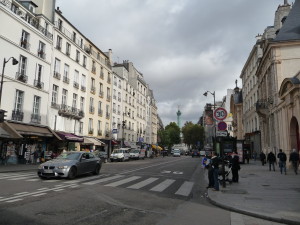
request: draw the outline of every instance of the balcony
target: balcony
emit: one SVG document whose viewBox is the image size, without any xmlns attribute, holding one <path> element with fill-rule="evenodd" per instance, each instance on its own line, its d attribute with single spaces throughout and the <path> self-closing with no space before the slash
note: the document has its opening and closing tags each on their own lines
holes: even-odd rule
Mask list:
<svg viewBox="0 0 300 225">
<path fill-rule="evenodd" d="M 99 91 L 99 97 L 103 98 L 104 94 L 104 92 L 103 91 Z"/>
<path fill-rule="evenodd" d="M 109 119 L 110 117 L 110 113 L 106 113 L 106 119 Z"/>
<path fill-rule="evenodd" d="M 59 80 L 61 79 L 61 74 L 58 72 L 54 71 L 53 77 Z"/>
<path fill-rule="evenodd" d="M 102 70 L 100 73 L 100 78 L 103 79 L 104 79 L 104 74 Z"/>
<path fill-rule="evenodd" d="M 51 102 L 51 107 L 57 109 L 61 108 L 60 107 L 60 105 L 55 102 Z"/>
<path fill-rule="evenodd" d="M 16 75 L 16 79 L 22 82 L 27 83 L 28 78 L 29 77 L 25 75 L 24 72 L 17 72 Z"/>
<path fill-rule="evenodd" d="M 63 82 L 69 84 L 70 80 L 67 76 L 63 76 Z"/>
<path fill-rule="evenodd" d="M 56 49 L 60 51 L 61 51 L 61 46 L 60 45 L 56 45 Z"/>
<path fill-rule="evenodd" d="M 98 110 L 98 116 L 102 116 L 103 114 L 103 110 L 99 109 Z"/>
<path fill-rule="evenodd" d="M 256 103 L 256 111 L 260 116 L 265 117 L 266 117 L 269 112 L 269 102 L 265 99 L 261 100 L 258 100 Z"/>
<path fill-rule="evenodd" d="M 10 119 L 17 121 L 23 121 L 24 113 L 22 111 L 18 110 L 13 110 L 12 113 L 12 118 Z"/>
<path fill-rule="evenodd" d="M 91 92 L 93 94 L 95 94 L 96 90 L 96 88 L 95 87 L 91 87 L 90 93 Z"/>
<path fill-rule="evenodd" d="M 97 133 L 98 136 L 102 136 L 102 131 L 100 130 L 98 130 Z"/>
<path fill-rule="evenodd" d="M 89 107 L 89 112 L 92 114 L 94 114 L 95 110 L 96 109 L 92 106 Z"/>
<path fill-rule="evenodd" d="M 79 89 L 79 83 L 78 83 L 74 81 L 73 86 L 75 88 Z"/>
<path fill-rule="evenodd" d="M 89 128 L 88 133 L 92 135 L 93 135 L 94 131 L 94 129 L 93 128 Z"/>
<path fill-rule="evenodd" d="M 107 96 L 106 100 L 109 102 L 111 101 L 111 96 Z"/>
<path fill-rule="evenodd" d="M 97 67 L 93 66 L 91 72 L 94 74 L 96 74 L 96 68 Z"/>
<path fill-rule="evenodd" d="M 44 83 L 39 80 L 34 80 L 34 85 L 35 87 L 40 89 L 44 89 Z"/>
<path fill-rule="evenodd" d="M 81 91 L 86 92 L 86 87 L 85 86 L 81 86 Z"/>
<path fill-rule="evenodd" d="M 20 46 L 25 49 L 29 51 L 30 49 L 30 44 L 26 41 L 28 40 L 21 40 L 20 42 Z"/>
<path fill-rule="evenodd" d="M 31 114 L 31 123 L 33 123 L 40 124 L 41 122 L 41 116 L 38 114 Z"/>
<path fill-rule="evenodd" d="M 43 50 L 39 50 L 38 53 L 38 57 L 42 58 L 40 59 L 45 59 L 46 58 L 46 54 Z"/>
<path fill-rule="evenodd" d="M 62 104 L 58 109 L 58 113 L 60 116 L 76 119 L 82 119 L 84 117 L 84 113 L 83 111 L 78 109 L 74 107 L 69 106 Z"/>
</svg>

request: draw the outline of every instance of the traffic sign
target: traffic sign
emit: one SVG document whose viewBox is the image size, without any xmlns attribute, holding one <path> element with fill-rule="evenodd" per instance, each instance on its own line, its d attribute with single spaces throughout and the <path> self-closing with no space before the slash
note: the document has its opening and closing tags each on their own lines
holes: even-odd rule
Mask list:
<svg viewBox="0 0 300 225">
<path fill-rule="evenodd" d="M 223 120 L 227 117 L 227 113 L 226 109 L 225 109 L 221 107 L 217 108 L 214 112 L 214 118 L 217 120 Z"/>
<path fill-rule="evenodd" d="M 226 137 L 227 135 L 227 131 L 217 131 L 216 134 L 216 136 L 221 137 Z"/>
<path fill-rule="evenodd" d="M 218 130 L 223 131 L 227 129 L 227 124 L 224 122 L 222 121 L 218 123 Z"/>
</svg>

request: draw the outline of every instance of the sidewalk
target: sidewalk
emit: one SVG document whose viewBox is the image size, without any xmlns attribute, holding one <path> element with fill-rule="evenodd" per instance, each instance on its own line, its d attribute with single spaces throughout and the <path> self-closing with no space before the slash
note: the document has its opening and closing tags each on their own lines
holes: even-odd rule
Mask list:
<svg viewBox="0 0 300 225">
<path fill-rule="evenodd" d="M 37 171 L 39 165 L 37 163 L 36 165 L 32 164 L 8 164 L 6 165 L 0 165 L 0 173 L 10 172 L 14 172 L 29 171 Z"/>
<path fill-rule="evenodd" d="M 287 224 L 300 224 L 300 174 L 296 175 L 291 169 L 288 168 L 287 175 L 281 174 L 277 164 L 276 171 L 269 171 L 268 164 L 264 166 L 261 165 L 260 161 L 250 161 L 250 164 L 241 164 L 241 169 L 239 172 L 239 183 L 226 184 L 226 188 L 223 188 L 221 184 L 219 192 L 208 189 L 208 197 L 212 204 L 213 204 L 228 210 L 276 222 Z"/>
</svg>

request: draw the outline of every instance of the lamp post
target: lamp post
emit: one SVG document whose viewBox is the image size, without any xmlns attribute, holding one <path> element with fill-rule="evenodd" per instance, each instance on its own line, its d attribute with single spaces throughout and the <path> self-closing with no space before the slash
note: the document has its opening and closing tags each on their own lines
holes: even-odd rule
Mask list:
<svg viewBox="0 0 300 225">
<path fill-rule="evenodd" d="M 215 108 L 215 91 L 213 92 L 207 91 L 203 94 L 206 98 L 207 96 L 208 92 L 209 93 L 212 95 L 213 95 L 214 100 L 213 109 L 214 112 Z M 216 123 L 214 119 L 214 140 L 213 144 L 214 148 L 214 151 L 216 151 L 215 140 L 216 142 Z"/>
<path fill-rule="evenodd" d="M 3 88 L 3 84 L 4 80 L 3 82 L 4 76 L 5 65 L 8 61 L 9 62 L 10 59 L 12 59 L 12 65 L 17 65 L 18 63 L 18 62 L 14 57 L 10 57 L 7 61 L 4 57 L 3 63 L 2 74 L 1 80 L 0 95 L 0 109 L 1 107 L 2 94 Z"/>
</svg>

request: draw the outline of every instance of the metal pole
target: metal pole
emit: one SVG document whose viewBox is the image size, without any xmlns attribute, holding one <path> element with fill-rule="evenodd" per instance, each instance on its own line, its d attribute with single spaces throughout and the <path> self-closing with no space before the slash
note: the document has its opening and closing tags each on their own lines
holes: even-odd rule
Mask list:
<svg viewBox="0 0 300 225">
<path fill-rule="evenodd" d="M 123 116 L 122 127 L 122 146 L 121 146 L 123 149 L 124 145 L 124 133 L 125 123 L 124 125 L 125 121 L 124 118 L 124 114 L 123 112 Z"/>
<path fill-rule="evenodd" d="M 3 64 L 2 73 L 1 82 L 0 97 L 0 109 L 1 107 L 1 103 L 2 95 L 3 85 L 4 73 L 5 65 L 7 62 L 4 57 Z"/>
</svg>

